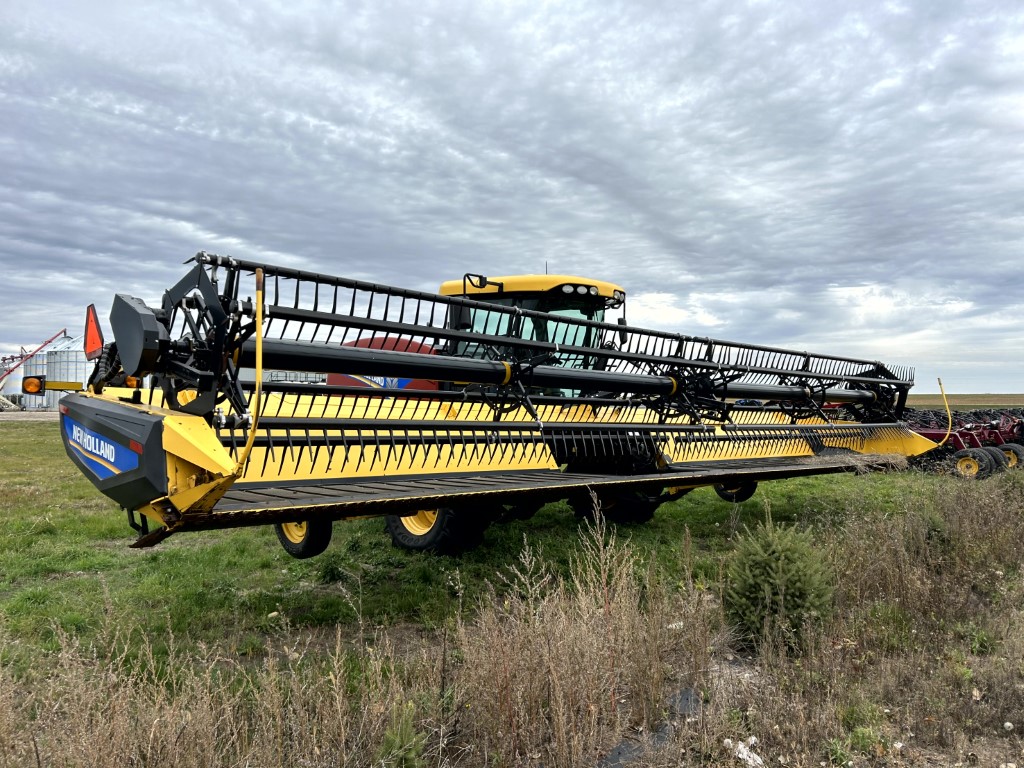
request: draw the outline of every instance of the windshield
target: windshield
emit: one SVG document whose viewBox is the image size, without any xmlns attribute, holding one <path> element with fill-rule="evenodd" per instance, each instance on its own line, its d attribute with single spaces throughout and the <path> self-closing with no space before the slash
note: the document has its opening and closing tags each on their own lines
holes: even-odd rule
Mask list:
<svg viewBox="0 0 1024 768">
<path fill-rule="evenodd" d="M 524 318 L 523 337 L 565 345 L 580 346 L 593 346 L 592 338 L 595 334 L 592 328 L 569 323 L 562 324 L 555 321 L 536 321 L 532 318 Z M 563 300 L 553 301 L 546 297 L 539 300 L 534 299 L 522 301 L 521 307 L 564 317 L 570 320 L 586 320 L 603 322 L 605 311 L 603 307 L 596 307 L 591 303 L 569 297 Z"/>
<path fill-rule="evenodd" d="M 603 343 L 603 334 L 598 330 L 576 324 L 484 311 L 472 311 L 468 330 L 477 333 L 499 336 L 510 336 L 543 342 L 555 343 L 561 346 L 598 347 Z M 504 306 L 516 306 L 526 310 L 543 312 L 572 320 L 605 321 L 604 300 L 583 296 L 559 294 L 558 295 L 521 297 L 514 296 L 486 297 L 486 303 Z M 461 356 L 483 357 L 506 356 L 499 351 L 481 344 L 462 341 L 458 346 L 457 354 Z M 587 369 L 593 363 L 588 355 L 559 353 L 562 366 Z M 521 358 L 529 354 L 519 350 L 512 354 Z"/>
</svg>

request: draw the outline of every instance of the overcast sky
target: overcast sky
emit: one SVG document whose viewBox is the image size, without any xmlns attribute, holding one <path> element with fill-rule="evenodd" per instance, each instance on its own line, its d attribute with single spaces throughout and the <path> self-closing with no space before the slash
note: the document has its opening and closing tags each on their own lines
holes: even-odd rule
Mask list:
<svg viewBox="0 0 1024 768">
<path fill-rule="evenodd" d="M 919 392 L 936 391 L 937 375 L 954 392 L 1024 392 L 1024 9 L 1013 2 L 827 2 L 446 0 L 230 2 L 0 0 L 0 355 L 39 342 L 64 326 L 80 334 L 86 304 L 96 302 L 104 319 L 115 291 L 153 302 L 186 271 L 182 263 L 199 249 L 428 290 L 465 273 L 565 272 L 609 279 L 627 288 L 630 324 L 916 366 Z"/>
</svg>

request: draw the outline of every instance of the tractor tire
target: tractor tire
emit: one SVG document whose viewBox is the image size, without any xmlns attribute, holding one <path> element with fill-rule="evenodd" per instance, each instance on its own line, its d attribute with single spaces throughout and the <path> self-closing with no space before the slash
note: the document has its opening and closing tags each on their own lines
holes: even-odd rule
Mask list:
<svg viewBox="0 0 1024 768">
<path fill-rule="evenodd" d="M 999 447 L 991 446 L 984 446 L 983 450 L 987 452 L 992 458 L 993 462 L 993 471 L 998 473 L 1005 471 L 1009 468 L 1008 460 L 1004 452 Z"/>
<path fill-rule="evenodd" d="M 653 496 L 637 491 L 621 491 L 603 501 L 603 509 L 606 519 L 618 525 L 640 525 L 651 521 L 663 500 L 660 496 Z"/>
<path fill-rule="evenodd" d="M 621 490 L 598 495 L 598 502 L 605 520 L 616 525 L 640 525 L 651 521 L 657 508 L 667 499 L 660 496 L 650 496 L 639 491 Z M 577 518 L 593 520 L 595 511 L 593 500 L 589 494 L 578 494 L 568 500 Z"/>
<path fill-rule="evenodd" d="M 1024 469 L 1024 446 L 1016 443 L 1004 443 L 1000 448 L 1006 457 L 1009 469 L 1018 470 Z"/>
<path fill-rule="evenodd" d="M 751 498 L 757 490 L 757 484 L 755 481 L 745 480 L 729 484 L 716 484 L 714 487 L 716 494 L 725 501 L 733 503 L 741 503 Z"/>
<path fill-rule="evenodd" d="M 409 516 L 385 515 L 386 527 L 394 546 L 405 550 L 450 555 L 456 555 L 478 546 L 489 521 L 482 514 L 473 515 L 461 510 L 445 507 L 429 510 L 420 510 Z"/>
<path fill-rule="evenodd" d="M 967 479 L 982 479 L 992 474 L 992 460 L 988 453 L 980 449 L 974 448 L 957 451 L 952 458 L 952 466 L 953 474 L 959 477 Z"/>
<path fill-rule="evenodd" d="M 544 501 L 530 501 L 521 503 L 504 505 L 503 510 L 500 515 L 500 519 L 503 521 L 515 520 L 522 521 L 532 518 L 544 505 Z"/>
<path fill-rule="evenodd" d="M 331 520 L 316 519 L 305 521 L 275 524 L 275 531 L 282 546 L 288 554 L 297 559 L 307 559 L 318 555 L 324 552 L 331 541 L 333 525 Z"/>
</svg>

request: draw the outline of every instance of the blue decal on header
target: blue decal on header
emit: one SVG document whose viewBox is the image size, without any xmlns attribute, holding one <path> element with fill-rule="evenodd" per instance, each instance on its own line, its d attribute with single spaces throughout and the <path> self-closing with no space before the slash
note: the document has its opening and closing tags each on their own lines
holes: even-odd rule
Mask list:
<svg viewBox="0 0 1024 768">
<path fill-rule="evenodd" d="M 62 418 L 62 427 L 69 445 L 76 453 L 88 469 L 100 479 L 106 479 L 126 471 L 137 469 L 139 465 L 139 455 L 128 448 L 85 427 L 65 414 Z"/>
<path fill-rule="evenodd" d="M 348 375 L 348 378 L 354 379 L 375 388 L 396 389 L 405 389 L 415 380 L 410 378 L 403 378 L 395 377 Z"/>
</svg>

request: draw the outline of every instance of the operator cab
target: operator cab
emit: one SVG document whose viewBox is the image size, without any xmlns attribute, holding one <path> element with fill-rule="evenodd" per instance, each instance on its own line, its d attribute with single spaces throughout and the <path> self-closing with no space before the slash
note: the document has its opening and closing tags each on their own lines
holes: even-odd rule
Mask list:
<svg viewBox="0 0 1024 768">
<path fill-rule="evenodd" d="M 525 275 L 490 277 L 467 273 L 461 280 L 451 280 L 442 284 L 438 292 L 445 296 L 461 296 L 480 302 L 561 316 L 571 320 L 587 320 L 603 324 L 608 310 L 625 308 L 625 292 L 621 287 L 609 282 L 568 275 Z M 454 327 L 476 333 L 553 343 L 563 346 L 589 347 L 598 348 L 612 340 L 609 332 L 599 329 L 524 316 L 463 307 L 453 307 L 452 323 Z M 453 353 L 459 356 L 486 358 L 505 357 L 504 351 L 482 343 L 461 341 Z M 559 358 L 563 367 L 590 368 L 593 361 L 588 355 L 561 353 Z"/>
</svg>

